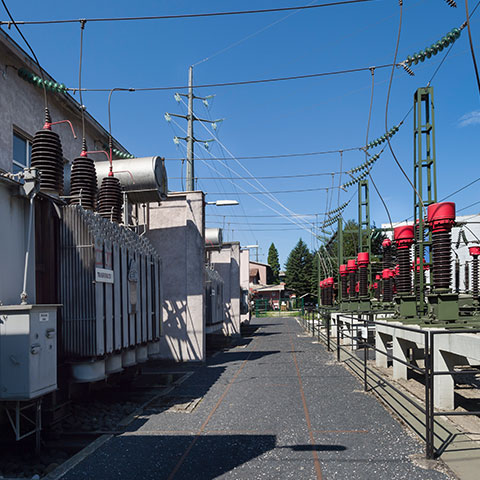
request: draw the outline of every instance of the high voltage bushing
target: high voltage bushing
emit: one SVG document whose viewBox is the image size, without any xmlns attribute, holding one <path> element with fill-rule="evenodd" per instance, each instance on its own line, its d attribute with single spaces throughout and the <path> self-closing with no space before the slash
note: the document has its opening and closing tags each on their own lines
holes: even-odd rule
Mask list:
<svg viewBox="0 0 480 480">
<path fill-rule="evenodd" d="M 414 241 L 414 229 L 413 225 L 406 225 L 404 226 L 396 227 L 394 230 L 394 238 L 397 248 L 397 257 L 399 268 L 399 273 L 397 283 L 397 289 L 399 293 L 411 293 L 411 254 L 410 249 Z"/>
<path fill-rule="evenodd" d="M 40 172 L 40 190 L 52 194 L 63 195 L 64 183 L 63 152 L 59 135 L 51 130 L 51 119 L 47 108 L 45 111 L 45 123 L 42 130 L 37 131 L 34 136 L 32 143 L 31 166 Z"/>
<path fill-rule="evenodd" d="M 383 301 L 386 302 L 392 302 L 393 298 L 393 272 L 388 268 L 387 268 L 382 271 L 383 294 Z"/>
<path fill-rule="evenodd" d="M 333 298 L 334 278 L 330 277 L 325 280 L 326 290 L 326 301 L 327 305 L 332 306 L 333 304 Z"/>
<path fill-rule="evenodd" d="M 469 265 L 468 261 L 465 261 L 464 273 L 465 291 L 468 292 L 469 290 L 469 282 L 470 278 L 469 271 Z"/>
<path fill-rule="evenodd" d="M 340 265 L 339 269 L 341 284 L 342 299 L 347 299 L 349 295 L 348 292 L 348 276 L 347 265 L 343 264 L 341 265 Z"/>
<path fill-rule="evenodd" d="M 480 254 L 480 246 L 473 246 L 469 248 L 469 252 L 472 257 L 472 295 L 474 299 L 478 301 L 479 297 L 479 262 L 478 258 Z M 466 264 L 466 270 L 468 273 L 468 268 Z"/>
<path fill-rule="evenodd" d="M 359 273 L 359 291 L 360 297 L 364 297 L 368 295 L 368 274 L 369 256 L 368 252 L 359 252 L 357 258 Z"/>
<path fill-rule="evenodd" d="M 390 239 L 386 238 L 385 238 L 382 243 L 383 253 L 382 263 L 383 269 L 388 269 L 391 267 L 392 261 L 392 256 L 391 247 L 392 243 Z"/>
<path fill-rule="evenodd" d="M 98 194 L 98 199 L 97 210 L 100 216 L 113 222 L 119 223 L 121 222 L 122 202 L 122 194 L 119 179 L 111 175 L 103 178 Z"/>
<path fill-rule="evenodd" d="M 380 292 L 381 292 L 380 288 L 381 276 L 380 274 L 376 274 L 375 279 L 375 281 L 373 285 L 374 293 L 375 298 L 378 300 L 380 299 Z"/>
<path fill-rule="evenodd" d="M 79 157 L 75 158 L 72 164 L 71 175 L 71 180 L 70 195 L 73 197 L 69 203 L 76 205 L 80 205 L 84 208 L 90 210 L 94 210 L 96 205 L 97 185 L 97 178 L 94 160 L 87 157 L 87 153 L 83 150 Z"/>
<path fill-rule="evenodd" d="M 433 277 L 433 283 L 435 290 L 449 290 L 451 282 L 451 230 L 455 222 L 455 203 L 451 202 L 443 202 L 429 205 L 427 218 L 432 232 L 433 262 L 432 261 Z"/>
<path fill-rule="evenodd" d="M 349 294 L 350 298 L 357 297 L 356 284 L 356 277 L 357 267 L 355 259 L 352 259 L 347 261 L 347 268 L 349 275 Z"/>
</svg>

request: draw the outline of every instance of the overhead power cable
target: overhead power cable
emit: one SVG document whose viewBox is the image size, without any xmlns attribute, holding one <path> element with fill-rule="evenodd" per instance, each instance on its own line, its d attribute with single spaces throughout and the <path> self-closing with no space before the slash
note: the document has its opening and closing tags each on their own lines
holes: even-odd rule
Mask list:
<svg viewBox="0 0 480 480">
<path fill-rule="evenodd" d="M 375 0 L 345 0 L 341 1 L 312 5 L 272 8 L 266 9 L 233 11 L 184 14 L 153 16 L 119 17 L 100 17 L 94 18 L 72 19 L 42 20 L 18 21 L 16 23 L 24 25 L 34 25 L 57 24 L 88 22 L 105 22 L 128 21 L 164 20 L 211 17 L 258 14 L 265 13 L 281 12 L 299 10 L 315 9 L 319 8 L 344 5 L 370 2 Z M 0 25 L 9 25 L 13 22 L 7 21 L 0 21 Z"/>
<path fill-rule="evenodd" d="M 267 190 L 263 191 L 237 193 L 233 192 L 206 192 L 210 195 L 236 195 L 234 194 L 243 195 L 263 195 L 261 194 L 267 195 L 276 194 L 295 193 L 299 193 L 317 191 L 329 191 L 333 188 L 337 189 L 338 187 L 321 187 L 319 188 L 298 189 L 292 190 L 285 190 L 271 191 Z M 254 177 L 257 178 L 259 177 Z"/>
<path fill-rule="evenodd" d="M 184 90 L 190 88 L 198 89 L 201 88 L 210 88 L 236 86 L 269 83 L 305 79 L 354 73 L 368 71 L 372 68 L 370 65 L 369 67 L 362 67 L 332 71 L 309 74 L 298 75 L 282 77 L 275 77 L 263 79 L 257 79 L 241 81 L 237 81 L 218 83 L 204 84 L 194 85 L 190 87 L 187 85 L 158 87 L 127 87 L 124 89 L 132 92 L 153 91 Z M 82 91 L 95 92 L 110 92 L 112 88 L 83 88 Z M 398 66 L 400 64 L 382 64 L 372 67 L 377 69 L 381 69 Z M 79 88 L 68 87 L 68 91 L 77 92 Z"/>
<path fill-rule="evenodd" d="M 468 9 L 468 0 L 465 0 L 466 16 L 467 29 L 468 31 L 470 49 L 473 63 L 477 82 L 477 84 L 480 94 L 480 79 L 474 50 L 473 45 L 470 22 L 470 17 Z"/>
<path fill-rule="evenodd" d="M 346 172 L 329 172 L 331 173 L 325 172 L 327 173 L 316 173 L 300 174 L 288 175 L 266 176 L 256 176 L 257 179 L 283 179 L 302 178 L 306 178 L 318 176 L 327 176 L 338 175 Z M 252 177 L 225 177 L 224 180 L 242 180 L 249 179 Z M 218 177 L 195 177 L 199 180 L 218 180 Z M 180 179 L 180 177 L 169 177 L 169 179 Z"/>
<path fill-rule="evenodd" d="M 285 158 L 294 157 L 311 156 L 331 154 L 353 151 L 361 150 L 365 147 L 352 147 L 343 149 L 309 152 L 291 153 L 287 154 L 269 155 L 240 156 L 234 157 L 238 160 L 263 159 L 270 159 Z M 213 156 L 207 160 L 214 160 L 223 161 L 225 160 L 230 161 L 235 160 L 231 157 L 217 157 Z M 176 161 L 185 160 L 185 158 L 179 158 L 171 157 L 169 158 L 165 158 L 166 161 Z"/>
<path fill-rule="evenodd" d="M 304 218 L 305 224 L 296 223 L 299 219 L 292 218 L 268 204 L 256 196 L 255 195 L 251 195 L 244 189 L 240 186 L 236 185 L 233 181 L 231 183 L 261 204 L 276 213 L 280 216 L 288 220 L 293 224 L 298 226 L 309 233 L 312 233 L 313 223 L 307 222 Z M 207 162 L 204 162 L 207 167 L 212 171 L 225 178 L 224 174 Z M 221 164 L 235 175 L 239 176 L 238 172 L 225 163 Z M 293 214 L 295 213 L 285 207 L 271 194 L 268 198 L 273 199 L 281 206 L 289 211 L 289 213 Z M 258 191 L 262 191 L 252 183 L 250 180 L 245 180 L 246 183 L 254 188 Z M 179 128 L 185 132 L 185 129 L 172 119 L 172 122 L 176 124 Z M 203 161 L 195 152 L 194 154 L 195 157 Z M 214 156 L 207 150 L 205 150 L 208 154 Z M 200 123 L 205 127 L 202 121 Z M 216 137 L 219 144 L 221 143 Z M 231 153 L 226 149 L 229 154 Z"/>
<path fill-rule="evenodd" d="M 278 218 L 278 215 L 257 215 L 253 214 L 251 215 L 235 215 L 236 217 L 261 218 Z M 309 216 L 314 217 L 318 215 L 323 215 L 323 212 L 319 212 L 317 213 L 311 213 L 299 214 L 289 215 L 291 216 L 300 218 Z M 207 213 L 206 216 L 209 217 L 223 217 L 228 215 L 214 214 Z M 288 214 L 284 214 L 285 217 L 289 216 Z"/>
</svg>

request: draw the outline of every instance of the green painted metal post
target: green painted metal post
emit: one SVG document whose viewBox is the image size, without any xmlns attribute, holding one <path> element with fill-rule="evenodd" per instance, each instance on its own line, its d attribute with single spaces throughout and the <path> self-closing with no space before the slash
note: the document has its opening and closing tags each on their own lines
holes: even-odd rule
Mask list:
<svg viewBox="0 0 480 480">
<path fill-rule="evenodd" d="M 343 252 L 343 221 L 341 216 L 338 220 L 337 233 L 337 256 L 338 258 L 336 275 L 338 288 L 337 291 L 337 296 L 339 301 L 343 301 L 340 285 L 340 273 L 339 275 L 340 265 L 344 263 Z"/>
<path fill-rule="evenodd" d="M 368 179 L 359 181 L 358 186 L 358 252 L 368 252 L 370 258 L 371 256 L 371 227 L 370 220 L 369 197 L 369 183 Z M 369 263 L 368 270 L 368 279 L 369 285 L 372 281 L 372 273 L 371 266 Z M 366 229 L 366 237 L 362 236 L 363 229 Z"/>
<path fill-rule="evenodd" d="M 433 93 L 433 87 L 418 88 L 414 95 L 414 184 L 416 191 L 414 195 L 414 225 L 418 225 L 416 242 L 414 264 L 419 257 L 419 273 L 414 269 L 414 287 L 417 298 L 417 313 L 420 317 L 426 313 L 426 305 L 424 293 L 427 286 L 424 274 L 425 266 L 430 265 L 430 257 L 432 241 L 431 232 L 426 230 L 424 222 L 425 210 L 430 204 L 437 202 L 435 131 Z M 429 251 L 429 262 L 424 265 L 422 260 Z"/>
</svg>

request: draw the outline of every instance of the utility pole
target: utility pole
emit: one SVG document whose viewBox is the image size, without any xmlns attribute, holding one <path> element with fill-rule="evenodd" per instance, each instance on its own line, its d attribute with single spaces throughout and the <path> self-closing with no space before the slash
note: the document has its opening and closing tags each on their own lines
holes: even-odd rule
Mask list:
<svg viewBox="0 0 480 480">
<path fill-rule="evenodd" d="M 188 124 L 187 129 L 187 166 L 186 191 L 194 191 L 194 143 L 193 120 L 194 120 L 193 113 L 193 101 L 194 97 L 193 92 L 193 66 L 189 66 L 188 93 L 188 111 L 187 120 Z"/>
<path fill-rule="evenodd" d="M 194 183 L 195 179 L 194 160 L 194 143 L 198 142 L 203 143 L 208 150 L 208 142 L 212 142 L 216 139 L 201 140 L 194 137 L 194 121 L 198 121 L 211 124 L 215 131 L 217 127 L 217 124 L 224 119 L 210 120 L 197 117 L 194 113 L 194 99 L 202 100 L 205 105 L 208 106 L 208 100 L 215 95 L 210 95 L 206 97 L 199 97 L 194 94 L 193 85 L 193 66 L 190 66 L 188 77 L 188 94 L 175 93 L 174 98 L 178 103 L 183 102 L 182 97 L 187 97 L 187 115 L 182 115 L 171 113 L 165 113 L 165 118 L 168 123 L 175 117 L 182 118 L 187 120 L 187 137 L 174 137 L 174 143 L 178 145 L 180 140 L 186 141 L 187 147 L 187 160 L 186 183 L 186 191 L 193 191 L 195 187 Z"/>
</svg>

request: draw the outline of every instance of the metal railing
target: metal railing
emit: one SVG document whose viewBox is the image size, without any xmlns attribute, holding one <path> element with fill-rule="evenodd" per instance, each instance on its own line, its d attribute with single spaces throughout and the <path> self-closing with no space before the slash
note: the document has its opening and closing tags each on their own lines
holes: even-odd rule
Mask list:
<svg viewBox="0 0 480 480">
<path fill-rule="evenodd" d="M 480 333 L 480 329 L 427 330 L 398 324 L 373 320 L 374 314 L 363 314 L 364 318 L 358 318 L 355 314 L 347 315 L 337 315 L 336 332 L 336 338 L 332 339 L 332 318 L 328 312 L 306 312 L 301 318 L 301 322 L 305 330 L 313 336 L 317 337 L 318 341 L 323 340 L 328 351 L 336 351 L 337 362 L 341 362 L 341 353 L 358 362 L 362 362 L 362 370 L 361 374 L 345 361 L 355 374 L 362 378 L 365 392 L 369 391 L 369 375 L 378 379 L 373 389 L 381 384 L 386 385 L 425 416 L 424 428 L 425 452 L 426 458 L 431 459 L 437 458 L 442 449 L 436 450 L 434 445 L 435 435 L 435 417 L 467 415 L 472 416 L 480 415 L 480 410 L 470 411 L 434 411 L 434 378 L 439 375 L 480 374 L 480 369 L 448 370 L 436 370 L 434 365 L 435 337 L 439 335 L 467 334 L 475 334 Z M 375 326 L 384 326 L 404 331 L 413 332 L 417 335 L 423 336 L 423 355 L 416 360 L 423 360 L 423 368 L 415 364 L 376 347 L 374 343 L 370 343 L 368 334 Z M 368 362 L 370 350 L 385 356 L 390 360 L 400 363 L 423 377 L 424 385 L 424 405 L 416 401 L 380 373 L 369 366 Z M 346 328 L 340 328 L 338 320 L 347 319 L 351 334 L 346 333 Z M 362 360 L 356 355 L 352 355 L 351 351 L 355 346 L 364 351 Z M 351 339 L 351 344 L 345 344 L 345 339 Z M 359 335 L 360 327 L 365 335 Z"/>
</svg>

